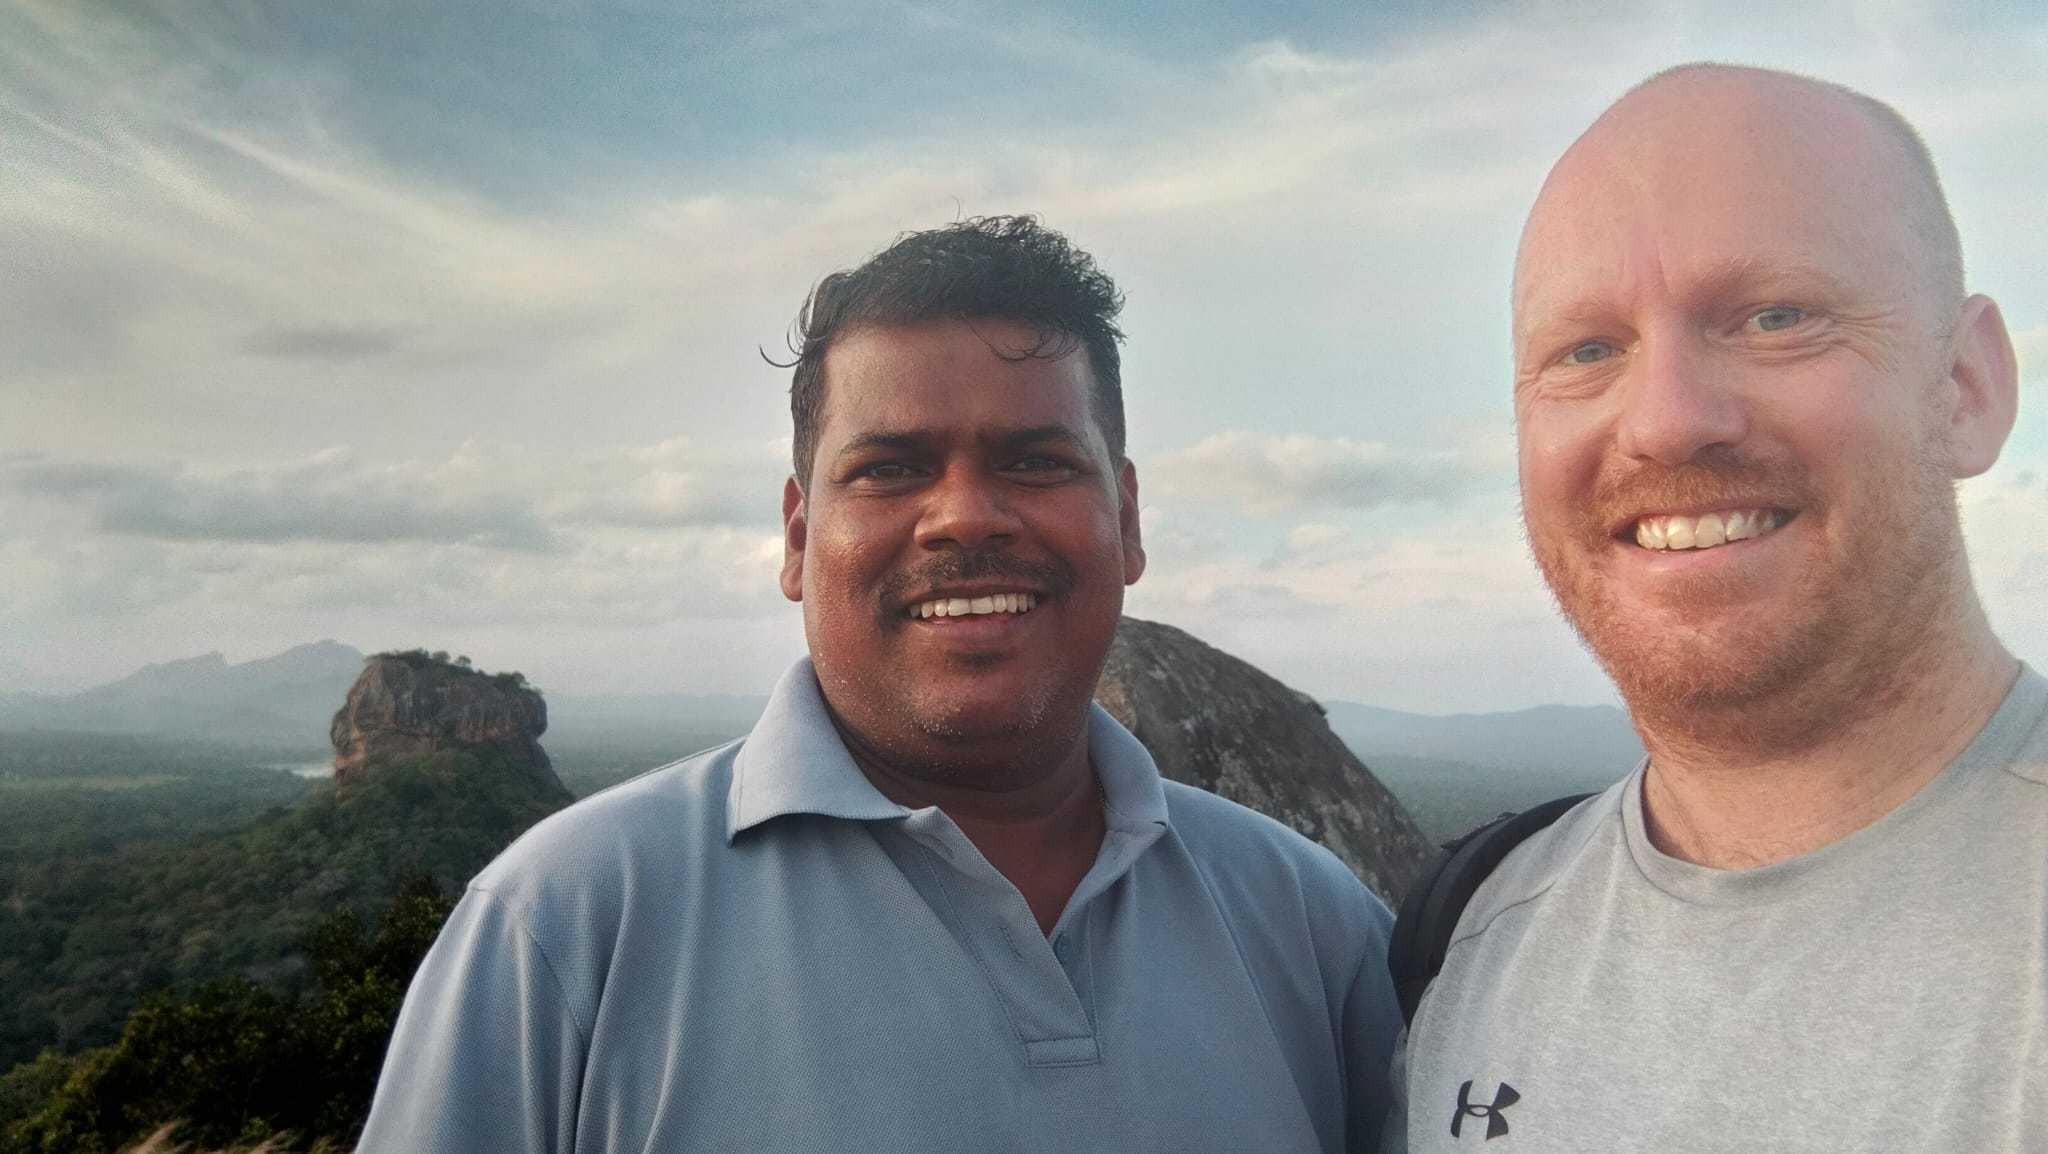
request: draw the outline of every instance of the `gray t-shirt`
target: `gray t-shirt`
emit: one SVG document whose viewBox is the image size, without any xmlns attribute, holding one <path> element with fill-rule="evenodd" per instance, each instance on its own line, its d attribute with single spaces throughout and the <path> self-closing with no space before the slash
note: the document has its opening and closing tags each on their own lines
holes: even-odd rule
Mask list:
<svg viewBox="0 0 2048 1154">
<path fill-rule="evenodd" d="M 2048 1151 L 2048 680 L 2025 669 L 2005 702 L 1964 753 L 1916 795 L 1874 824 L 1805 856 L 1751 870 L 1706 869 L 1660 854 L 1644 836 L 1640 770 L 1517 849 L 1473 898 L 1415 1020 L 1405 1055 L 1405 1124 L 1390 1120 L 1390 1139 L 1405 1129 L 1408 1151 L 1727 1151 Z"/>
</svg>

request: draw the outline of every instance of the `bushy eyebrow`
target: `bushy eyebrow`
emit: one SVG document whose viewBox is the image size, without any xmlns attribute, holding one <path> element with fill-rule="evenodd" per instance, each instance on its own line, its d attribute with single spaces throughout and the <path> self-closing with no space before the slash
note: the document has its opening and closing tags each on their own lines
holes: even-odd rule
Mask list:
<svg viewBox="0 0 2048 1154">
<path fill-rule="evenodd" d="M 987 440 L 996 448 L 1010 451 L 1052 443 L 1062 444 L 1073 449 L 1083 451 L 1087 449 L 1086 439 L 1077 431 L 1065 425 L 1054 423 L 1005 432 Z"/>
<path fill-rule="evenodd" d="M 876 431 L 856 434 L 834 454 L 837 459 L 877 449 L 900 451 L 913 451 L 921 448 L 930 441 L 930 434 L 916 431 L 895 432 Z"/>
<path fill-rule="evenodd" d="M 1079 432 L 1066 425 L 1055 423 L 999 432 L 982 438 L 983 443 L 999 451 L 1010 451 L 1049 444 L 1062 444 L 1079 451 L 1086 451 L 1087 441 Z M 835 453 L 835 459 L 877 450 L 913 452 L 926 450 L 941 437 L 933 430 L 878 430 L 855 434 Z"/>
</svg>

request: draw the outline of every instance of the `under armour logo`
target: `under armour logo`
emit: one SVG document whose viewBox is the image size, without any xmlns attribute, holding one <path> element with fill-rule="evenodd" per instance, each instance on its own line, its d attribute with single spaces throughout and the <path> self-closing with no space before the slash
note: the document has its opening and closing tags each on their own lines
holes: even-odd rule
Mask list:
<svg viewBox="0 0 2048 1154">
<path fill-rule="evenodd" d="M 1506 1135 L 1510 1127 L 1502 1113 L 1505 1108 L 1519 1101 L 1520 1094 L 1506 1083 L 1502 1082 L 1490 1105 L 1473 1105 L 1469 1099 L 1474 1081 L 1468 1080 L 1459 1087 L 1457 1107 L 1451 1122 L 1450 1133 L 1455 1138 L 1460 1136 L 1463 1121 L 1466 1116 L 1487 1118 L 1487 1140 Z"/>
</svg>

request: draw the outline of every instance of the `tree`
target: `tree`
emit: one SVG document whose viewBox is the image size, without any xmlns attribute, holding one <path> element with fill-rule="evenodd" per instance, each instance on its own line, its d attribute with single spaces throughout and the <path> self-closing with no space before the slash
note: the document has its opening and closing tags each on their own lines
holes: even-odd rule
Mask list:
<svg viewBox="0 0 2048 1154">
<path fill-rule="evenodd" d="M 283 996 L 237 977 L 212 981 L 185 995 L 158 994 L 133 1013 L 117 1043 L 70 1059 L 48 1053 L 0 1079 L 0 1122 L 0 1154 L 45 1154 L 52 1151 L 108 1154 L 178 1119 L 177 1140 L 213 1145 L 290 1137 L 296 1146 L 323 1138 L 353 1144 L 365 1119 L 386 1046 L 410 978 L 454 905 L 429 877 L 413 876 L 404 881 L 373 932 L 366 932 L 351 910 L 338 910 L 319 923 L 303 942 L 318 981 L 310 995 Z"/>
</svg>

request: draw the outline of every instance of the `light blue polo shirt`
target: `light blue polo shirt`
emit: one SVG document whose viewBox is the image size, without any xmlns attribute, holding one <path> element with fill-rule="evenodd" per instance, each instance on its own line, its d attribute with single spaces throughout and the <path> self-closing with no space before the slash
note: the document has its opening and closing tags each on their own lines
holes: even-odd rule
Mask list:
<svg viewBox="0 0 2048 1154">
<path fill-rule="evenodd" d="M 1384 962 L 1391 920 L 1384 906 L 1332 855 L 1276 822 L 1207 793 L 1162 779 L 1144 746 L 1097 707 L 1088 721 L 1088 746 L 1105 794 L 1107 832 L 1099 854 L 1048 937 L 1023 899 L 940 810 L 893 804 L 860 773 L 831 724 L 808 660 L 783 677 L 752 734 L 601 793 L 542 821 L 476 877 L 419 970 L 401 1013 L 360 1151 L 792 1151 L 1352 1151 L 1372 1149 L 1388 1102 L 1387 1066 L 1400 1019 Z"/>
</svg>

